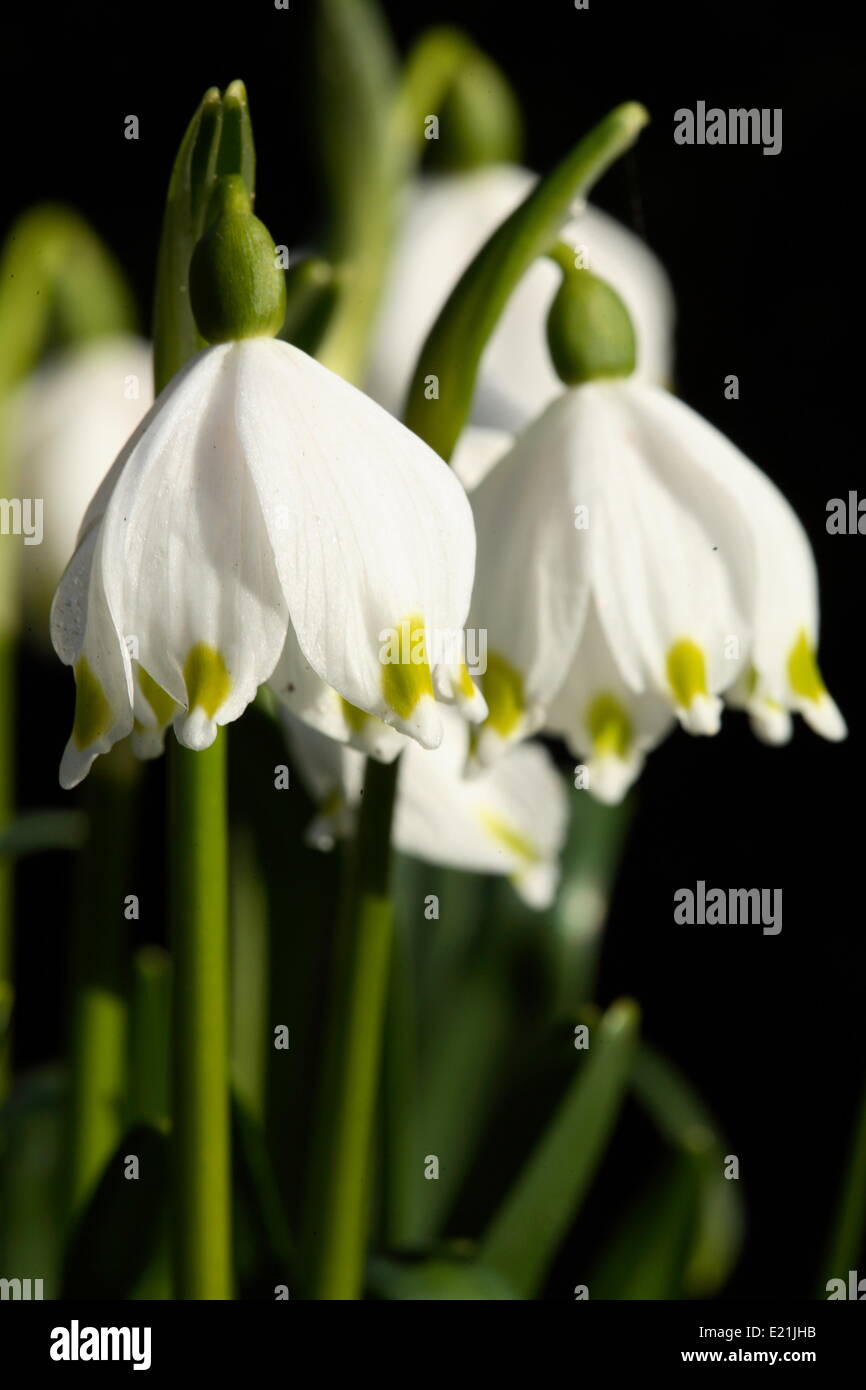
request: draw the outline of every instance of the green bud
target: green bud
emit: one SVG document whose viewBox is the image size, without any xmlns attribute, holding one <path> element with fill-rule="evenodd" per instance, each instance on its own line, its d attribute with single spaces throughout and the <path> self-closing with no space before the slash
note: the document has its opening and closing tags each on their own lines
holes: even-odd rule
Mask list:
<svg viewBox="0 0 866 1390">
<path fill-rule="evenodd" d="M 439 139 L 429 144 L 431 166 L 442 171 L 466 170 L 490 164 L 519 161 L 522 148 L 522 119 L 519 106 L 507 81 L 498 68 L 479 51 L 457 71 L 441 107 L 439 118 Z"/>
<path fill-rule="evenodd" d="M 222 177 L 217 182 L 211 202 L 211 223 L 195 248 L 190 265 L 189 281 L 191 306 L 200 334 L 211 344 L 258 336 L 277 336 L 283 324 L 286 300 L 284 272 L 278 263 L 275 245 L 266 227 L 252 212 L 250 195 L 242 176 L 235 174 Z"/>
<path fill-rule="evenodd" d="M 566 385 L 574 386 L 590 380 L 628 376 L 634 371 L 636 363 L 636 347 L 634 331 L 628 311 L 616 291 L 589 271 L 570 266 L 555 297 L 548 316 L 547 326 L 548 344 L 557 374 Z"/>
</svg>

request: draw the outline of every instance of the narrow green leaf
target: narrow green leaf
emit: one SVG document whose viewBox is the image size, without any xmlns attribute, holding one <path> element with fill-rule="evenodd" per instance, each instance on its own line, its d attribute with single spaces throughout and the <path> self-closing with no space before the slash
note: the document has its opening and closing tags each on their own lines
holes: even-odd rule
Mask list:
<svg viewBox="0 0 866 1390">
<path fill-rule="evenodd" d="M 136 322 L 132 295 L 115 260 L 89 225 L 74 211 L 61 205 L 45 204 L 30 208 L 13 224 L 0 254 L 0 399 L 37 365 L 38 361 L 49 348 L 132 330 Z"/>
<path fill-rule="evenodd" d="M 425 149 L 437 169 L 467 168 L 499 161 L 520 161 L 523 138 L 521 112 L 510 86 L 497 66 L 460 30 L 447 26 L 436 26 L 420 36 L 406 59 L 398 102 L 397 115 L 408 163 Z M 439 139 L 431 141 L 424 136 L 430 114 L 440 117 Z"/>
<path fill-rule="evenodd" d="M 534 260 L 546 254 L 557 241 L 575 199 L 585 194 L 611 163 L 630 147 L 649 118 L 644 108 L 636 103 L 625 103 L 607 115 L 535 189 L 490 238 L 462 276 L 430 332 L 420 353 L 404 417 L 408 427 L 428 442 L 444 459 L 449 459 L 470 411 L 480 357 L 511 293 Z M 438 399 L 427 399 L 427 381 L 432 375 L 438 379 Z"/>
<path fill-rule="evenodd" d="M 215 175 L 222 121 L 222 105 L 219 90 L 213 87 L 207 91 L 182 140 L 170 179 L 162 227 L 157 266 L 153 324 L 155 385 L 160 392 L 174 374 L 203 344 L 193 319 L 189 301 L 189 265 L 193 250 L 204 229 L 206 210 Z"/>
<path fill-rule="evenodd" d="M 0 1112 L 0 1271 L 4 1277 L 38 1278 L 43 1280 L 43 1299 L 57 1298 L 62 1248 L 62 1169 L 65 1092 L 63 1074 L 51 1067 L 19 1078 Z"/>
<path fill-rule="evenodd" d="M 745 1216 L 739 1181 L 724 1178 L 725 1141 L 713 1116 L 693 1087 L 672 1063 L 645 1043 L 641 1043 L 635 1061 L 632 1080 L 635 1095 L 669 1143 L 685 1154 L 697 1156 L 701 1174 L 699 1216 L 694 1243 L 684 1277 L 685 1292 L 697 1296 L 711 1296 L 724 1285 L 739 1255 L 745 1229 Z"/>
<path fill-rule="evenodd" d="M 495 1271 L 466 1258 L 442 1256 L 417 1261 L 376 1258 L 369 1263 L 368 1288 L 377 1299 L 394 1301 L 516 1301 L 520 1298 Z"/>
<path fill-rule="evenodd" d="M 347 379 L 357 381 L 362 376 L 368 340 L 374 322 L 395 227 L 400 158 L 394 111 L 397 71 L 389 37 L 376 6 L 369 0 L 320 0 L 316 8 L 316 62 L 321 161 L 331 213 L 325 252 L 338 271 L 340 291 L 318 351 L 319 360 Z"/>
<path fill-rule="evenodd" d="M 630 1000 L 621 1000 L 613 1004 L 590 1033 L 590 1047 L 559 1108 L 512 1189 L 494 1217 L 480 1243 L 480 1262 L 498 1272 L 523 1297 L 532 1298 L 542 1283 L 549 1264 L 576 1215 L 610 1137 L 625 1094 L 632 1067 L 639 1020 L 638 1007 Z"/>
<path fill-rule="evenodd" d="M 849 1270 L 856 1267 L 866 1234 L 866 1086 L 859 1099 L 847 1160 L 846 1169 L 842 1182 L 824 1260 L 820 1283 L 816 1292 L 819 1298 L 825 1298 L 827 1293 L 826 1284 L 832 1278 L 846 1278 Z"/>
<path fill-rule="evenodd" d="M 168 1197 L 168 1141 L 164 1134 L 150 1126 L 138 1125 L 128 1131 L 112 1155 L 93 1194 L 74 1229 L 64 1262 L 61 1298 L 114 1299 L 128 1297 L 156 1255 L 164 1226 Z M 134 1181 L 125 1176 L 126 1163 L 133 1155 L 138 1161 L 138 1177 Z"/>
<path fill-rule="evenodd" d="M 683 1298 L 687 1267 L 694 1244 L 699 1219 L 703 1173 L 702 1156 L 681 1152 L 674 1157 L 667 1173 L 636 1206 L 613 1237 L 606 1242 L 600 1263 L 588 1281 L 589 1296 L 594 1300 L 674 1300 Z"/>
<path fill-rule="evenodd" d="M 240 174 L 254 197 L 255 154 L 246 92 L 242 82 L 232 82 L 222 98 L 217 88 L 208 89 L 184 136 L 170 178 L 158 256 L 154 310 L 154 367 L 157 392 L 161 390 L 186 361 L 204 345 L 192 315 L 189 297 L 189 268 L 193 250 L 206 228 L 211 195 L 218 175 Z"/>
<path fill-rule="evenodd" d="M 87 834 L 87 818 L 79 811 L 46 811 L 23 812 L 0 830 L 0 856 L 20 857 L 29 854 L 58 849 L 78 849 L 83 843 Z"/>
<path fill-rule="evenodd" d="M 223 98 L 223 120 L 217 166 L 217 177 L 240 173 L 251 195 L 255 195 L 255 151 L 246 88 L 242 82 L 234 81 L 227 88 Z"/>
<path fill-rule="evenodd" d="M 236 1223 L 240 1228 L 236 1245 L 242 1289 L 249 1294 L 251 1285 L 272 1287 L 274 1283 L 286 1283 L 291 1289 L 296 1267 L 294 1247 L 286 1215 L 268 1152 L 263 1130 L 243 1099 L 234 1090 L 232 1098 L 233 1161 Z"/>
</svg>

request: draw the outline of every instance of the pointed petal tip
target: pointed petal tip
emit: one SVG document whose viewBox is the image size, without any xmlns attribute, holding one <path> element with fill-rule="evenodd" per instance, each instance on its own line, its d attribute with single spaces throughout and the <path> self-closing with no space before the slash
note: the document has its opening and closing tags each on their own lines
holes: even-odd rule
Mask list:
<svg viewBox="0 0 866 1390">
<path fill-rule="evenodd" d="M 690 735 L 713 736 L 719 732 L 721 726 L 722 702 L 717 696 L 697 695 L 688 707 L 678 706 L 675 711 L 681 725 Z"/>
<path fill-rule="evenodd" d="M 174 730 L 179 743 L 192 751 L 204 751 L 214 743 L 218 730 L 217 724 L 199 707 L 189 712 L 184 712 L 174 720 Z"/>
<path fill-rule="evenodd" d="M 812 730 L 830 742 L 841 742 L 847 738 L 848 730 L 846 722 L 835 701 L 825 692 L 816 700 L 804 700 L 799 707 L 800 713 Z"/>
</svg>

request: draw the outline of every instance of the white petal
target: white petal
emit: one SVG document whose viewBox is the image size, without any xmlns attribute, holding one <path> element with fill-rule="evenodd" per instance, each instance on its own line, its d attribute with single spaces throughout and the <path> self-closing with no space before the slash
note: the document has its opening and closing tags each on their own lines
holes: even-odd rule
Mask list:
<svg viewBox="0 0 866 1390">
<path fill-rule="evenodd" d="M 103 582 L 103 532 L 96 524 L 81 543 L 61 581 L 52 608 L 52 638 L 58 655 L 65 664 L 74 666 L 76 678 L 76 707 L 73 731 L 61 760 L 60 781 L 65 790 L 74 787 L 85 777 L 95 758 L 129 733 L 133 724 L 132 685 L 129 655 Z"/>
<path fill-rule="evenodd" d="M 660 742 L 674 725 L 669 703 L 652 692 L 637 694 L 625 684 L 608 644 L 593 601 L 590 606 L 581 640 L 566 681 L 550 708 L 546 727 L 562 736 L 585 767 L 587 787 L 593 797 L 607 804 L 618 804 L 642 771 L 646 752 Z"/>
<path fill-rule="evenodd" d="M 428 646 L 448 633 L 460 635 L 468 609 L 474 565 L 474 533 L 468 500 L 458 480 L 437 455 L 365 395 L 289 344 L 258 338 L 239 345 L 240 377 L 237 426 L 261 499 L 279 573 L 300 648 L 313 670 L 349 702 L 433 747 L 442 736 L 429 671 L 423 661 L 389 662 L 386 654 L 394 639 L 402 651 L 403 635 L 427 634 Z"/>
<path fill-rule="evenodd" d="M 472 494 L 478 549 L 470 627 L 487 631 L 487 673 L 481 685 L 492 713 L 479 742 L 479 757 L 488 762 L 510 740 L 521 738 L 541 724 L 548 705 L 561 686 L 577 648 L 588 601 L 594 531 L 576 528 L 576 507 L 588 507 L 590 516 L 595 512 L 594 476 L 589 472 L 585 486 L 576 467 L 575 444 L 580 435 L 580 400 L 577 392 L 563 394 L 515 443 Z"/>
<path fill-rule="evenodd" d="M 49 601 L 73 552 L 87 505 L 112 463 L 142 419 L 153 399 L 151 351 L 147 343 L 135 337 L 118 336 L 66 350 L 49 358 L 24 384 L 9 405 L 9 434 L 20 496 L 43 499 L 43 531 L 41 544 L 22 548 L 24 597 L 37 605 L 37 619 Z"/>
<path fill-rule="evenodd" d="M 353 833 L 356 808 L 360 802 L 365 762 L 363 755 L 336 742 L 295 717 L 282 706 L 280 718 L 293 762 L 317 808 L 316 816 L 306 832 L 306 839 L 315 849 L 330 850 L 337 840 Z"/>
<path fill-rule="evenodd" d="M 738 507 L 712 477 L 701 473 L 674 428 L 664 429 L 663 403 L 670 399 L 662 390 L 630 383 L 588 384 L 571 393 L 582 402 L 580 470 L 592 473 L 599 496 L 596 517 L 591 520 L 593 593 L 608 643 L 626 682 L 637 692 L 651 689 L 671 700 L 682 723 L 692 732 L 716 732 L 720 707 L 716 693 L 735 681 L 748 652 L 748 628 L 743 613 L 746 605 L 748 554 Z M 647 402 L 658 408 L 655 414 L 645 409 Z"/>
<path fill-rule="evenodd" d="M 348 704 L 334 689 L 323 682 L 302 655 L 293 629 L 290 624 L 282 656 L 268 683 L 278 698 L 283 709 L 307 726 L 339 744 L 345 744 L 382 762 L 390 762 L 406 747 L 406 737 L 376 717 Z"/>
<path fill-rule="evenodd" d="M 462 776 L 469 741 L 464 723 L 452 712 L 445 711 L 446 734 L 441 748 L 432 753 L 410 745 L 401 764 L 394 834 L 395 844 L 405 852 L 433 863 L 509 876 L 535 905 L 545 905 L 552 895 L 558 875 L 557 860 L 565 838 L 567 806 L 563 784 L 543 748 L 523 745 L 473 779 Z"/>
<path fill-rule="evenodd" d="M 817 572 L 807 536 L 793 509 L 772 481 L 715 428 L 681 402 L 665 393 L 645 389 L 633 391 L 632 399 L 646 427 L 660 440 L 677 444 L 668 451 L 685 460 L 704 498 L 722 491 L 739 511 L 739 545 L 726 538 L 727 561 L 745 597 L 751 631 L 749 654 L 751 671 L 747 682 L 738 681 L 730 702 L 746 705 L 757 723 L 759 735 L 775 742 L 783 741 L 788 727 L 777 715 L 786 709 L 796 709 L 823 735 L 834 740 L 846 736 L 844 720 L 824 687 L 814 659 L 818 636 Z"/>
<path fill-rule="evenodd" d="M 184 709 L 174 723 L 179 740 L 198 750 L 213 742 L 217 725 L 236 719 L 274 668 L 284 643 L 288 617 L 254 479 L 246 463 L 235 422 L 240 347 L 224 344 L 199 353 L 159 399 L 116 476 L 103 520 L 105 584 L 123 618 L 126 637 L 136 640 L 139 661 L 158 684 Z"/>
<path fill-rule="evenodd" d="M 503 430 L 470 426 L 462 432 L 449 464 L 468 492 L 473 491 L 514 444 L 514 436 Z"/>
</svg>

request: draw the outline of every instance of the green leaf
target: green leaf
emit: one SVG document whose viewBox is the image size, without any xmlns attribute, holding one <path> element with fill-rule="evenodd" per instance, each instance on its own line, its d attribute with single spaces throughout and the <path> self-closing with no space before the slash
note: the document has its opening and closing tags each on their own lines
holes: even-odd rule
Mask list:
<svg viewBox="0 0 866 1390">
<path fill-rule="evenodd" d="M 550 917 L 548 934 L 554 989 L 554 1011 L 557 1017 L 570 1017 L 576 1009 L 590 1002 L 594 996 L 596 977 L 604 927 L 617 871 L 621 861 L 633 813 L 632 799 L 614 807 L 602 805 L 587 795 L 569 789 L 571 810 L 568 837 L 562 857 L 562 878 Z"/>
<path fill-rule="evenodd" d="M 682 1152 L 674 1156 L 668 1172 L 637 1205 L 606 1245 L 599 1265 L 588 1281 L 589 1296 L 594 1300 L 675 1300 L 683 1297 L 687 1266 L 693 1249 L 699 1216 L 703 1167 L 701 1156 Z"/>
<path fill-rule="evenodd" d="M 296 1268 L 294 1247 L 287 1219 L 261 1127 L 237 1092 L 232 1093 L 233 1160 L 236 1224 L 239 1228 L 236 1246 L 242 1288 L 249 1295 L 251 1288 L 272 1287 L 274 1283 L 283 1283 L 291 1287 Z"/>
<path fill-rule="evenodd" d="M 511 88 L 498 68 L 463 31 L 446 26 L 438 26 L 421 35 L 406 60 L 398 107 L 398 119 L 408 159 L 426 149 L 437 169 L 462 169 L 495 162 L 520 160 L 523 137 L 521 112 Z M 425 122 L 432 113 L 440 117 L 439 139 L 432 141 L 425 139 Z"/>
<path fill-rule="evenodd" d="M 64 1262 L 61 1297 L 83 1299 L 116 1299 L 128 1297 L 149 1268 L 164 1237 L 168 1197 L 168 1142 L 165 1134 L 149 1125 L 136 1125 L 127 1132 L 109 1160 L 97 1186 L 74 1229 Z M 128 1155 L 138 1158 L 139 1176 L 134 1180 L 123 1175 Z"/>
<path fill-rule="evenodd" d="M 684 1291 L 693 1296 L 709 1296 L 717 1292 L 727 1280 L 738 1257 L 743 1240 L 745 1217 L 739 1182 L 724 1178 L 725 1141 L 712 1115 L 692 1086 L 670 1061 L 642 1042 L 634 1064 L 632 1082 L 636 1096 L 668 1142 L 686 1155 L 694 1156 L 700 1167 L 699 1215 L 694 1243 L 684 1277 Z"/>
<path fill-rule="evenodd" d="M 61 1256 L 62 1225 L 61 1160 L 63 1153 L 65 1089 L 63 1075 L 52 1067 L 20 1078 L 0 1112 L 0 1270 L 5 1277 L 42 1278 L 44 1299 L 57 1298 Z"/>
<path fill-rule="evenodd" d="M 79 811 L 46 811 L 23 812 L 0 831 L 0 856 L 7 855 L 13 858 L 48 850 L 65 849 L 77 849 L 83 844 L 87 834 L 87 818 Z"/>
<path fill-rule="evenodd" d="M 613 1004 L 590 1033 L 590 1046 L 563 1100 L 518 1179 L 493 1218 L 480 1243 L 480 1262 L 498 1272 L 523 1297 L 532 1298 L 542 1284 L 547 1268 L 574 1219 L 613 1130 L 630 1077 L 639 1020 L 638 1007 L 630 1000 L 621 1000 Z"/>
<path fill-rule="evenodd" d="M 410 389 L 404 421 L 447 461 L 469 416 L 481 354 L 507 302 L 526 270 L 538 257 L 546 255 L 556 243 L 575 199 L 586 194 L 605 169 L 631 146 L 649 117 L 638 103 L 628 103 L 614 109 L 536 187 L 487 242 L 464 273 L 433 326 L 422 349 Z M 439 399 L 426 399 L 426 382 L 431 375 L 438 379 Z"/>
<path fill-rule="evenodd" d="M 189 270 L 192 254 L 207 225 L 211 197 L 218 176 L 240 174 L 254 196 L 255 157 L 246 93 L 242 83 L 233 82 L 222 98 L 217 88 L 209 88 L 185 133 L 171 174 L 163 220 L 157 267 L 153 321 L 155 386 L 158 393 L 193 354 L 205 345 L 193 318 L 189 296 Z"/>
<path fill-rule="evenodd" d="M 514 1301 L 520 1298 L 496 1272 L 469 1259 L 443 1256 L 417 1260 L 398 1260 L 382 1257 L 371 1260 L 368 1271 L 368 1288 L 377 1299 L 397 1301 Z"/>
<path fill-rule="evenodd" d="M 362 376 L 367 345 L 376 314 L 395 228 L 398 183 L 401 165 L 394 111 L 397 71 L 390 41 L 377 8 L 370 0 L 320 0 L 316 8 L 316 65 L 321 159 L 330 211 L 326 255 L 337 269 L 340 291 L 318 350 L 318 358 L 344 378 L 356 381 Z"/>
<path fill-rule="evenodd" d="M 61 205 L 43 204 L 26 211 L 12 226 L 0 255 L 0 399 L 35 368 L 41 356 L 50 348 L 85 341 L 109 334 L 133 331 L 136 317 L 131 293 L 115 260 L 88 224 L 74 211 Z"/>
</svg>

